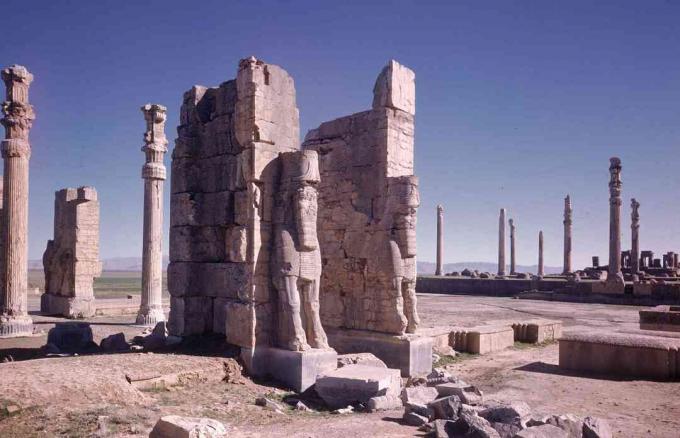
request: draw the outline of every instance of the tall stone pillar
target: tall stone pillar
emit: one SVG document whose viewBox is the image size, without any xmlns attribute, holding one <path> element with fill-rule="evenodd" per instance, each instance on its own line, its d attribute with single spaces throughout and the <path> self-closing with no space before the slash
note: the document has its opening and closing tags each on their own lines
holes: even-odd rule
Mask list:
<svg viewBox="0 0 680 438">
<path fill-rule="evenodd" d="M 515 227 L 513 219 L 509 219 L 510 237 L 510 274 L 515 276 L 516 272 L 515 246 Z"/>
<path fill-rule="evenodd" d="M 137 325 L 152 325 L 165 320 L 162 305 L 162 262 L 163 196 L 163 182 L 166 177 L 166 170 L 162 160 L 167 150 L 167 141 L 164 130 L 166 118 L 166 107 L 155 104 L 146 104 L 141 108 L 146 121 L 146 131 L 144 135 L 145 145 L 141 148 L 147 158 L 142 170 L 142 177 L 144 181 L 144 212 L 143 235 L 142 284 L 141 304 L 136 320 Z"/>
<path fill-rule="evenodd" d="M 436 265 L 436 270 L 435 275 L 439 276 L 443 275 L 443 208 L 440 204 L 437 207 L 437 242 Z"/>
<path fill-rule="evenodd" d="M 28 98 L 29 87 L 34 77 L 24 66 L 14 65 L 2 70 L 1 77 L 6 87 L 6 101 L 1 105 L 4 116 L 1 122 L 5 129 L 5 138 L 0 145 L 4 162 L 3 221 L 1 236 L 3 244 L 2 267 L 0 274 L 0 337 L 10 337 L 32 335 L 33 324 L 27 310 L 27 286 L 28 268 L 27 245 L 29 164 L 31 149 L 28 137 L 35 116 Z"/>
<path fill-rule="evenodd" d="M 537 275 L 540 276 L 544 276 L 544 269 L 543 248 L 543 232 L 539 230 L 538 245 L 538 266 Z"/>
<path fill-rule="evenodd" d="M 635 198 L 631 198 L 631 205 L 632 210 L 631 215 L 631 272 L 633 275 L 639 273 L 639 260 L 640 256 L 639 251 L 639 211 L 640 203 Z"/>
<path fill-rule="evenodd" d="M 622 275 L 621 268 L 621 229 L 620 225 L 621 203 L 621 191 L 622 183 L 620 178 L 621 168 L 621 164 L 620 159 L 613 156 L 610 160 L 610 180 L 609 184 L 610 196 L 610 224 L 609 247 L 609 264 L 608 277 L 616 277 Z"/>
<path fill-rule="evenodd" d="M 505 255 L 505 209 L 501 207 L 499 217 L 499 231 L 498 264 L 498 276 L 506 276 Z"/>
<path fill-rule="evenodd" d="M 571 274 L 572 268 L 571 258 L 572 254 L 572 207 L 570 197 L 568 194 L 564 200 L 564 218 L 563 222 L 564 226 L 564 243 L 563 266 L 563 275 Z"/>
</svg>

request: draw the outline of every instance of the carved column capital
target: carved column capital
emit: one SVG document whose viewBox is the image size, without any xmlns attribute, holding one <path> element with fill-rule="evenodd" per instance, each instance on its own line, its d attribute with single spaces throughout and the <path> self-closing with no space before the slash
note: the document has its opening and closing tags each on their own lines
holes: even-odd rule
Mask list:
<svg viewBox="0 0 680 438">
<path fill-rule="evenodd" d="M 162 180 L 166 179 L 166 170 L 163 163 L 164 155 L 167 151 L 167 146 L 168 142 L 165 133 L 165 123 L 167 118 L 166 107 L 156 104 L 146 104 L 140 108 L 144 115 L 146 123 L 146 130 L 144 134 L 144 140 L 145 144 L 142 149 L 146 156 L 146 163 L 143 167 L 142 172 L 142 178 L 147 179 L 158 179 Z"/>
</svg>

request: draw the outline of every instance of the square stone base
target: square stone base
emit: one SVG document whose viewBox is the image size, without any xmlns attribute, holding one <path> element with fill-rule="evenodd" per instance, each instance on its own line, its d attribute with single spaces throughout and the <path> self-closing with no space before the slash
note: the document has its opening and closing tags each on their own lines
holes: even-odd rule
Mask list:
<svg viewBox="0 0 680 438">
<path fill-rule="evenodd" d="M 0 315 L 0 338 L 24 337 L 33 335 L 33 323 L 31 317 L 27 315 L 14 315 L 10 316 L 4 315 Z"/>
<path fill-rule="evenodd" d="M 514 331 L 514 339 L 516 342 L 531 343 L 539 343 L 555 341 L 561 337 L 562 333 L 562 322 L 553 320 L 536 319 L 534 320 L 524 321 L 512 324 L 512 327 Z"/>
<path fill-rule="evenodd" d="M 326 332 L 330 345 L 342 354 L 369 352 L 381 359 L 390 368 L 400 369 L 402 377 L 417 377 L 429 374 L 432 369 L 432 352 L 433 342 L 431 338 L 426 336 L 421 336 L 417 334 L 395 335 L 369 331 L 358 330 L 326 328 Z"/>
<path fill-rule="evenodd" d="M 621 275 L 616 277 L 608 277 L 606 281 L 600 282 L 593 283 L 592 290 L 593 293 L 606 294 L 625 294 L 625 284 Z"/>
<path fill-rule="evenodd" d="M 94 297 L 68 297 L 45 293 L 41 297 L 41 312 L 50 315 L 61 315 L 68 318 L 86 318 L 94 316 L 96 312 L 95 300 Z"/>
<path fill-rule="evenodd" d="M 316 383 L 317 377 L 328 372 L 333 371 L 337 368 L 337 352 L 332 349 L 312 349 L 305 351 L 292 351 L 268 347 L 258 347 L 254 348 L 241 348 L 241 358 L 247 370 L 251 376 L 260 377 L 268 376 L 297 392 L 302 392 Z"/>
<path fill-rule="evenodd" d="M 513 328 L 511 326 L 499 325 L 484 326 L 465 328 L 456 328 L 452 329 L 450 339 L 451 345 L 455 350 L 475 354 L 486 354 L 502 350 L 514 345 L 515 335 Z"/>
</svg>

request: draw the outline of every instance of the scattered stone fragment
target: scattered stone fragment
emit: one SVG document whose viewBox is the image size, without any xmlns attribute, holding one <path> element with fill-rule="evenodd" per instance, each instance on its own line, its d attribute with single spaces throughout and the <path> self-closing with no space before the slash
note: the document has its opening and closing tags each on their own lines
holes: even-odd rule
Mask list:
<svg viewBox="0 0 680 438">
<path fill-rule="evenodd" d="M 548 424 L 543 425 L 530 427 L 519 432 L 513 438 L 569 438 L 569 435 L 563 430 L 555 426 Z"/>
<path fill-rule="evenodd" d="M 438 398 L 438 392 L 436 388 L 424 386 L 416 386 L 418 387 L 404 388 L 401 392 L 401 399 L 404 404 L 409 403 L 413 403 L 417 404 L 426 405 L 431 402 Z"/>
<path fill-rule="evenodd" d="M 402 418 L 404 423 L 411 426 L 420 427 L 428 423 L 429 420 L 428 417 L 420 415 L 414 412 L 409 412 L 404 414 Z"/>
<path fill-rule="evenodd" d="M 349 365 L 365 365 L 378 367 L 383 368 L 387 368 L 387 365 L 381 360 L 371 353 L 353 353 L 347 354 L 338 355 L 338 368 Z"/>
<path fill-rule="evenodd" d="M 242 374 L 242 368 L 240 364 L 236 360 L 228 358 L 223 362 L 225 377 L 224 375 L 223 381 L 227 383 L 234 383 L 243 384 L 245 381 Z"/>
<path fill-rule="evenodd" d="M 309 412 L 313 412 L 313 410 L 306 405 L 306 404 L 301 401 L 296 401 L 298 402 L 294 405 L 294 409 L 298 411 Z"/>
<path fill-rule="evenodd" d="M 403 407 L 403 402 L 399 396 L 391 395 L 386 395 L 384 396 L 373 397 L 368 400 L 367 405 L 367 411 L 371 412 L 396 409 Z"/>
<path fill-rule="evenodd" d="M 108 352 L 123 351 L 127 351 L 130 349 L 130 345 L 126 341 L 124 333 L 120 332 L 109 336 L 103 339 L 100 344 L 101 349 Z"/>
<path fill-rule="evenodd" d="M 476 413 L 462 412 L 459 417 L 452 425 L 447 426 L 447 432 L 449 432 L 449 436 L 458 437 L 493 438 L 500 438 L 499 434 L 491 425 L 487 420 L 479 416 Z"/>
<path fill-rule="evenodd" d="M 255 399 L 255 404 L 258 406 L 264 407 L 265 409 L 277 412 L 283 412 L 283 410 L 281 406 L 277 403 L 267 398 L 263 397 L 259 397 Z"/>
<path fill-rule="evenodd" d="M 348 414 L 353 412 L 354 410 L 353 406 L 349 405 L 344 408 L 334 409 L 336 410 L 331 411 L 331 414 Z"/>
<path fill-rule="evenodd" d="M 525 402 L 519 401 L 505 402 L 491 401 L 486 404 L 486 408 L 478 414 L 490 422 L 507 423 L 514 423 L 520 421 L 524 418 L 528 417 L 531 413 L 530 408 Z"/>
<path fill-rule="evenodd" d="M 356 403 L 365 403 L 372 397 L 387 395 L 399 395 L 401 388 L 401 375 L 398 369 L 381 368 L 363 365 L 348 365 L 330 372 L 318 378 L 315 387 L 317 393 L 330 408 L 336 408 Z"/>
<path fill-rule="evenodd" d="M 139 345 L 131 345 L 130 348 L 131 351 L 136 352 L 141 352 L 143 349 L 143 347 Z"/>
<path fill-rule="evenodd" d="M 19 406 L 15 405 L 7 405 L 5 408 L 6 414 L 8 415 L 12 415 L 18 413 L 21 409 Z"/>
<path fill-rule="evenodd" d="M 589 416 L 584 418 L 583 423 L 583 427 L 582 431 L 583 435 L 583 438 L 612 438 L 612 433 L 611 428 L 608 422 L 600 418 L 592 417 Z"/>
<path fill-rule="evenodd" d="M 494 422 L 490 425 L 494 428 L 501 438 L 512 438 L 519 432 L 524 429 L 519 422 L 515 423 L 502 423 Z"/>
<path fill-rule="evenodd" d="M 54 328 L 50 329 L 48 335 L 47 344 L 53 344 L 62 352 L 70 352 L 95 351 L 99 348 L 93 341 L 93 334 L 89 323 L 79 322 L 64 322 L 62 323 L 57 323 Z"/>
<path fill-rule="evenodd" d="M 453 420 L 457 420 L 462 404 L 459 397 L 455 396 L 444 397 L 437 399 L 427 404 L 427 405 L 433 412 L 433 417 L 436 419 Z"/>
<path fill-rule="evenodd" d="M 455 395 L 459 397 L 463 403 L 470 405 L 478 405 L 483 403 L 483 392 L 477 388 L 462 381 L 458 382 L 451 382 L 437 385 L 436 387 L 439 397 L 444 397 L 452 395 Z"/>
<path fill-rule="evenodd" d="M 569 414 L 562 415 L 554 415 L 548 418 L 546 422 L 548 424 L 558 427 L 566 432 L 569 437 L 579 437 L 582 435 L 583 425 L 583 420 L 575 415 Z"/>
<path fill-rule="evenodd" d="M 227 438 L 227 428 L 219 421 L 207 418 L 185 417 L 174 415 L 169 415 L 160 418 L 149 435 L 150 438 Z"/>
</svg>

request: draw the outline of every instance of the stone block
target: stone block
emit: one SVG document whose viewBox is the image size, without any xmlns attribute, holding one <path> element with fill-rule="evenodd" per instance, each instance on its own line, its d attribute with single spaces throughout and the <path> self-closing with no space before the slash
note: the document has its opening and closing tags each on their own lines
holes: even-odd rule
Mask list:
<svg viewBox="0 0 680 438">
<path fill-rule="evenodd" d="M 399 396 L 401 385 L 400 371 L 396 369 L 388 369 L 363 365 L 349 365 L 327 373 L 318 378 L 315 388 L 317 393 L 330 408 L 341 408 L 354 403 L 366 403 L 370 398 L 381 396 Z"/>
<path fill-rule="evenodd" d="M 573 371 L 583 372 L 630 378 L 658 380 L 675 380 L 680 379 L 680 339 L 612 333 L 579 333 L 564 335 L 559 341 L 559 364 L 560 368 Z"/>
<path fill-rule="evenodd" d="M 94 297 L 70 297 L 45 293 L 41 295 L 41 312 L 47 315 L 60 315 L 72 319 L 77 319 L 88 318 L 94 316 L 96 312 L 96 305 Z"/>
<path fill-rule="evenodd" d="M 449 382 L 437 385 L 436 387 L 439 397 L 445 397 L 455 395 L 464 403 L 470 405 L 478 405 L 483 403 L 483 393 L 477 388 L 464 382 Z"/>
<path fill-rule="evenodd" d="M 476 354 L 486 354 L 502 350 L 514 345 L 514 332 L 511 326 L 479 326 L 481 327 L 463 328 L 452 329 L 450 337 L 450 345 L 457 351 L 466 352 Z"/>
<path fill-rule="evenodd" d="M 89 323 L 75 322 L 67 322 L 65 323 L 57 323 L 48 333 L 47 344 L 52 344 L 58 347 L 60 351 L 67 352 L 79 352 L 92 346 L 93 342 L 93 337 L 92 330 Z"/>
<path fill-rule="evenodd" d="M 256 347 L 254 348 L 242 348 L 241 355 L 243 362 L 250 375 L 260 377 L 268 376 L 297 392 L 303 392 L 315 384 L 319 376 L 337 370 L 337 353 L 331 349 L 312 349 L 304 351 L 292 351 L 268 347 Z"/>
<path fill-rule="evenodd" d="M 326 330 L 330 345 L 342 354 L 351 353 L 370 352 L 383 361 L 388 367 L 400 369 L 402 377 L 413 377 L 427 375 L 432 369 L 432 340 L 427 337 L 421 337 L 417 335 L 405 335 L 399 336 L 361 330 L 352 330 L 332 328 L 326 328 Z"/>
<path fill-rule="evenodd" d="M 569 436 L 566 432 L 559 428 L 555 426 L 548 424 L 536 426 L 525 429 L 520 431 L 516 434 L 514 438 L 568 438 Z"/>
<path fill-rule="evenodd" d="M 228 435 L 228 429 L 219 421 L 207 418 L 188 417 L 184 417 L 176 415 L 167 415 L 159 419 L 150 433 L 148 438 L 226 438 Z"/>
<path fill-rule="evenodd" d="M 562 322 L 560 321 L 540 319 L 525 321 L 512 324 L 512 327 L 514 331 L 514 338 L 515 342 L 534 343 L 552 342 L 558 340 L 562 334 Z"/>
<path fill-rule="evenodd" d="M 644 309 L 639 311 L 639 323 L 640 329 L 647 330 L 655 330 L 680 332 L 680 306 L 657 306 L 651 309 Z"/>
<path fill-rule="evenodd" d="M 204 263 L 182 262 L 171 262 L 167 268 L 168 290 L 171 296 L 203 296 L 238 299 L 246 296 L 250 278 L 249 274 L 250 270 L 247 264 L 241 263 Z"/>
<path fill-rule="evenodd" d="M 401 110 L 411 114 L 415 114 L 415 73 L 411 70 L 392 59 L 382 71 L 376 81 L 374 89 L 373 109 L 387 107 Z"/>
<path fill-rule="evenodd" d="M 350 354 L 338 355 L 338 367 L 341 367 L 354 364 L 373 366 L 387 368 L 387 365 L 381 360 L 374 355 L 370 353 L 352 353 Z"/>
<path fill-rule="evenodd" d="M 403 389 L 400 396 L 404 404 L 426 405 L 438 398 L 439 393 L 437 389 L 433 387 L 423 386 L 415 386 L 413 387 L 408 387 Z"/>
<path fill-rule="evenodd" d="M 227 260 L 226 253 L 226 228 L 222 227 L 206 226 L 179 226 L 170 228 L 170 262 L 223 262 Z"/>
</svg>

